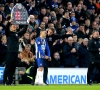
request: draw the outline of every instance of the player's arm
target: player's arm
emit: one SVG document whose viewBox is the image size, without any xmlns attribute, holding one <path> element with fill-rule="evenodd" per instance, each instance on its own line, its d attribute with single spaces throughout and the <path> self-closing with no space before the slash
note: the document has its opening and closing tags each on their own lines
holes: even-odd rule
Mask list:
<svg viewBox="0 0 100 90">
<path fill-rule="evenodd" d="M 44 58 L 45 56 L 45 54 L 41 48 L 41 45 L 39 40 L 37 38 L 35 43 L 36 45 L 36 52 L 41 52 L 40 53 Z M 38 50 L 39 51 L 37 51 L 37 50 Z"/>
</svg>

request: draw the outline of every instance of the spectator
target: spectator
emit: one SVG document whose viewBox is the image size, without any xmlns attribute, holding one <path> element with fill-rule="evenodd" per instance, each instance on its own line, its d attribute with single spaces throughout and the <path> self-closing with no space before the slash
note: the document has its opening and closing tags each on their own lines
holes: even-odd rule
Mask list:
<svg viewBox="0 0 100 90">
<path fill-rule="evenodd" d="M 10 2 L 9 5 L 6 6 L 5 11 L 7 15 L 11 15 L 11 12 L 14 6 L 14 2 Z"/>
<path fill-rule="evenodd" d="M 5 63 L 6 57 L 5 59 L 6 53 L 7 41 L 7 40 L 6 36 L 2 36 L 0 46 L 0 66 L 4 66 L 5 64 Z"/>
<path fill-rule="evenodd" d="M 43 17 L 46 16 L 46 8 L 42 7 L 44 8 L 41 8 L 40 15 L 39 14 L 39 19 L 42 23 L 43 20 Z"/>
<path fill-rule="evenodd" d="M 0 27 L 3 27 L 3 19 L 1 13 L 0 16 Z"/>
<path fill-rule="evenodd" d="M 37 38 L 40 34 L 40 31 L 41 29 L 45 29 L 45 22 L 41 22 L 40 26 L 36 29 L 37 34 Z"/>
<path fill-rule="evenodd" d="M 77 20 L 78 18 L 79 23 L 84 23 L 85 19 L 85 14 L 83 8 L 82 10 L 82 5 L 80 4 L 78 4 L 76 8 L 76 13 L 75 11 L 76 15 Z"/>
<path fill-rule="evenodd" d="M 28 19 L 29 24 L 35 29 L 37 28 L 37 25 L 35 21 L 35 17 L 32 15 L 30 15 Z"/>
<path fill-rule="evenodd" d="M 68 37 L 68 41 L 67 42 L 64 46 L 63 48 L 63 52 L 65 63 L 65 65 L 63 66 L 70 68 L 77 66 L 77 62 L 78 63 L 76 58 L 77 56 L 77 52 L 73 44 L 73 38 L 72 37 Z"/>
<path fill-rule="evenodd" d="M 89 60 L 89 56 L 88 45 L 88 40 L 89 39 L 85 38 L 84 37 L 83 42 L 80 46 L 79 49 L 79 67 L 86 68 L 88 67 Z"/>
<path fill-rule="evenodd" d="M 77 18 L 73 17 L 71 19 L 71 27 L 73 31 L 73 32 L 77 31 L 79 27 L 77 23 L 76 24 L 76 19 Z"/>
<path fill-rule="evenodd" d="M 74 33 L 76 34 L 78 38 L 84 38 L 82 39 L 87 38 L 87 35 L 85 30 L 85 26 L 82 24 L 79 25 L 79 30 Z"/>
<path fill-rule="evenodd" d="M 43 22 L 45 22 L 45 28 L 49 27 L 48 26 L 48 23 L 49 19 L 46 15 L 44 18 L 43 16 Z"/>
<path fill-rule="evenodd" d="M 27 44 L 25 47 L 24 51 L 22 53 L 22 59 L 28 62 L 26 63 L 29 64 L 29 63 L 34 61 L 35 60 L 35 56 L 33 54 L 30 50 L 31 50 L 31 45 Z"/>
<path fill-rule="evenodd" d="M 53 58 L 53 60 L 51 62 L 51 67 L 55 68 L 56 66 L 57 68 L 60 67 L 60 56 L 58 52 L 55 52 Z"/>
<path fill-rule="evenodd" d="M 62 27 L 64 27 L 65 25 L 66 28 L 70 26 L 70 22 L 69 18 L 70 20 L 69 13 L 70 12 L 66 11 L 65 10 L 64 15 L 62 19 Z"/>
<path fill-rule="evenodd" d="M 4 12 L 5 8 L 4 4 L 0 4 L 0 13 L 2 16 L 4 20 L 6 17 L 6 13 Z"/>
<path fill-rule="evenodd" d="M 95 3 L 97 10 L 98 15 L 100 12 L 100 0 L 96 0 L 96 3 Z"/>
<path fill-rule="evenodd" d="M 38 19 L 39 13 L 36 11 L 34 11 L 33 14 L 35 18 L 35 20 L 37 27 L 40 25 L 40 20 Z"/>
</svg>

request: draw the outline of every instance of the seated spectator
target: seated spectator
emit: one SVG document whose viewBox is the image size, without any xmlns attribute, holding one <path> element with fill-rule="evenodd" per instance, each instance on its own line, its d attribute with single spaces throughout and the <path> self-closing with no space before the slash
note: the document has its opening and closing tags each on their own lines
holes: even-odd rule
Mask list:
<svg viewBox="0 0 100 90">
<path fill-rule="evenodd" d="M 30 51 L 31 49 L 31 45 L 29 44 L 28 43 L 25 47 L 25 49 L 22 53 L 22 58 L 23 62 L 25 60 L 29 61 L 28 62 L 29 65 L 31 61 L 32 63 L 35 59 L 35 55 L 32 55 L 34 54 Z"/>
<path fill-rule="evenodd" d="M 51 62 L 51 67 L 55 68 L 56 67 L 60 67 L 60 56 L 58 52 L 55 52 L 53 56 L 53 58 Z"/>
</svg>

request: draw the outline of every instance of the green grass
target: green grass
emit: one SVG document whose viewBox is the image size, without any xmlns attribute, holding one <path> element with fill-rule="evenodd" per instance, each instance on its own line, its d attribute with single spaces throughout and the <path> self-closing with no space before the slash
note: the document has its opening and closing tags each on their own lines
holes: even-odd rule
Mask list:
<svg viewBox="0 0 100 90">
<path fill-rule="evenodd" d="M 42 86 L 36 86 L 26 85 L 22 85 L 10 86 L 6 86 L 0 85 L 0 90 L 100 90 L 100 85 L 99 84 L 95 84 L 93 85 L 89 86 L 91 85 L 56 85 Z"/>
</svg>

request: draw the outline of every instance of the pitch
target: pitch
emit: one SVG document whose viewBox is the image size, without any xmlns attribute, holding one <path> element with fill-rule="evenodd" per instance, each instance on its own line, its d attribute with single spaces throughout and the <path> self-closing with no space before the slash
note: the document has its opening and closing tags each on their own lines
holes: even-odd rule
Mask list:
<svg viewBox="0 0 100 90">
<path fill-rule="evenodd" d="M 42 86 L 36 86 L 26 85 L 22 85 L 10 86 L 6 86 L 0 85 L 0 90 L 100 90 L 100 84 L 95 84 L 91 85 L 56 85 Z"/>
</svg>

